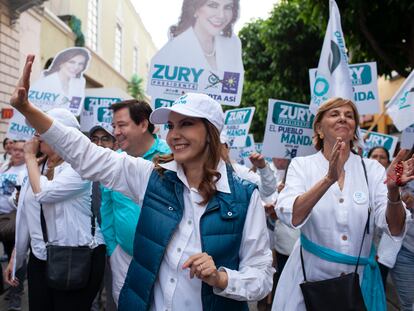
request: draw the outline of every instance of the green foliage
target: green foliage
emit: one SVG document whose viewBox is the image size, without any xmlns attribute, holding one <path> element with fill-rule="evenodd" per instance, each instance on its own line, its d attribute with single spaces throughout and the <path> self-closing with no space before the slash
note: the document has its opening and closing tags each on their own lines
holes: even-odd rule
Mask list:
<svg viewBox="0 0 414 311">
<path fill-rule="evenodd" d="M 336 0 L 341 16 L 342 26 L 347 46 L 350 52 L 350 62 L 354 63 L 370 61 L 377 61 L 378 73 L 383 74 L 390 75 L 393 70 L 397 71 L 401 76 L 407 76 L 414 67 L 414 2 L 411 0 L 378 0 L 374 1 L 360 0 Z M 307 24 L 312 24 L 316 26 L 324 33 L 329 15 L 329 1 L 325 0 L 288 0 L 291 2 L 300 3 L 304 9 L 301 13 L 301 19 Z"/>
<path fill-rule="evenodd" d="M 145 93 L 142 85 L 143 81 L 143 78 L 140 77 L 136 74 L 134 74 L 131 78 L 131 79 L 128 83 L 128 88 L 127 86 L 128 92 L 133 98 L 140 100 L 144 100 L 145 98 Z"/>
<path fill-rule="evenodd" d="M 84 35 L 81 30 L 81 20 L 75 16 L 73 15 L 71 15 L 69 20 L 68 23 L 69 26 L 75 34 L 76 36 L 75 42 L 75 46 L 78 46 L 83 47 L 85 44 L 85 39 Z"/>
<path fill-rule="evenodd" d="M 245 77 L 241 107 L 255 106 L 256 110 L 251 129 L 256 141 L 262 141 L 266 122 L 269 98 L 285 100 L 309 104 L 310 98 L 308 69 L 317 66 L 324 35 L 316 25 L 306 25 L 300 17 L 300 13 L 303 9 L 300 2 L 296 3 L 285 1 L 281 1 L 273 10 L 270 17 L 266 20 L 259 20 L 249 23 L 239 33 L 243 48 L 243 59 L 245 70 Z"/>
</svg>

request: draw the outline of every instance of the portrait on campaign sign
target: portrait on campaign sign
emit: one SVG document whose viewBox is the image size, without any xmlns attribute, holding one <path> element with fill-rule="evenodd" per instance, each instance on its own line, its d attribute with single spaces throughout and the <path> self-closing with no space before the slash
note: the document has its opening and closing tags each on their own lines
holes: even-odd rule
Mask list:
<svg viewBox="0 0 414 311">
<path fill-rule="evenodd" d="M 181 14 L 177 23 L 169 28 L 169 35 L 170 39 L 166 44 L 152 59 L 147 88 L 147 92 L 152 98 L 152 104 L 154 108 L 157 101 L 171 101 L 188 92 L 197 92 L 207 94 L 224 105 L 238 106 L 240 104 L 243 84 L 244 69 L 242 61 L 241 44 L 240 40 L 233 32 L 234 25 L 239 15 L 239 0 L 183 0 Z"/>
<path fill-rule="evenodd" d="M 29 92 L 29 100 L 42 110 L 47 111 L 53 108 L 65 108 L 71 111 L 74 115 L 79 116 L 82 108 L 85 95 L 85 80 L 83 76 L 88 67 L 89 62 L 91 58 L 89 51 L 85 48 L 75 47 L 66 49 L 58 53 L 54 58 L 49 68 L 43 72 L 40 78 L 31 85 Z"/>
</svg>

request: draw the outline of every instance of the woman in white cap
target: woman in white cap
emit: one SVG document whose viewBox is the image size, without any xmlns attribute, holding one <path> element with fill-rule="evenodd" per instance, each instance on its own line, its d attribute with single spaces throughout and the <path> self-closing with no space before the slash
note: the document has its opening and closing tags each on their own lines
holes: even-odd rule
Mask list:
<svg viewBox="0 0 414 311">
<path fill-rule="evenodd" d="M 27 252 L 30 247 L 30 254 L 27 269 L 29 304 L 29 310 L 45 310 L 49 311 L 76 310 L 89 311 L 101 284 L 104 271 L 106 251 L 103 238 L 91 208 L 91 182 L 83 179 L 57 154 L 51 148 L 43 139 L 36 136 L 26 143 L 24 147 L 28 176 L 24 180 L 18 200 L 16 227 L 16 243 L 12 258 L 5 272 L 7 282 L 14 287 L 20 282 L 14 277 L 12 272 L 20 267 L 26 258 Z M 83 246 L 88 245 L 92 250 L 90 275 L 85 285 L 78 290 L 59 290 L 50 285 L 46 279 L 47 253 L 44 232 L 47 232 L 46 237 L 48 243 L 61 246 Z M 68 127 L 72 128 L 80 134 L 78 121 L 67 109 L 56 108 L 49 111 L 48 115 Z M 47 158 L 39 165 L 36 155 L 38 151 L 42 152 Z M 41 224 L 43 216 L 45 221 L 45 228 Z"/>
<path fill-rule="evenodd" d="M 273 269 L 264 212 L 261 206 L 258 191 L 254 185 L 237 177 L 221 158 L 220 132 L 224 123 L 222 107 L 208 96 L 200 94 L 188 94 L 179 98 L 172 107 L 155 109 L 150 118 L 153 123 L 167 123 L 170 130 L 166 139 L 173 154 L 159 157 L 155 163 L 97 147 L 77 131 L 66 127 L 44 114 L 30 103 L 27 98 L 31 66 L 35 56 L 28 56 L 22 77 L 11 100 L 13 106 L 21 112 L 48 143 L 58 153 L 84 178 L 98 180 L 105 186 L 128 195 L 141 205 L 142 209 L 135 237 L 133 258 L 119 300 L 119 310 L 247 310 L 246 300 L 259 300 L 271 291 Z"/>
</svg>

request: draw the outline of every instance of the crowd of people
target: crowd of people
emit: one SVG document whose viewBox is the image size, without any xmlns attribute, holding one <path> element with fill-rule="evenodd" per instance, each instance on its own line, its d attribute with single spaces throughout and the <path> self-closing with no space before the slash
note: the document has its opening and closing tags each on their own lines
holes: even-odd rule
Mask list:
<svg viewBox="0 0 414 311">
<path fill-rule="evenodd" d="M 98 123 L 84 136 L 77 120 L 67 109 L 56 108 L 44 113 L 29 101 L 27 97 L 33 56 L 28 56 L 22 76 L 11 99 L 11 104 L 26 117 L 27 122 L 36 130 L 35 136 L 28 142 L 4 140 L 5 151 L 0 176 L 0 234 L 9 262 L 4 272 L 5 281 L 12 286 L 7 293 L 10 310 L 19 310 L 24 281 L 27 277 L 29 310 L 98 310 L 101 293 L 106 292 L 106 310 L 248 310 L 247 301 L 259 301 L 258 308 L 262 310 L 312 310 L 302 288 L 303 283 L 330 279 L 350 274 L 354 271 L 359 275 L 361 293 L 366 310 L 387 310 L 384 291 L 388 271 L 396 287 L 403 310 L 412 310 L 414 299 L 414 231 L 411 213 L 414 203 L 414 159 L 412 150 L 400 150 L 392 160 L 385 148 L 373 148 L 365 159 L 358 154 L 358 112 L 352 101 L 334 97 L 323 104 L 315 117 L 313 142 L 317 153 L 289 160 L 275 159 L 269 164 L 261 154 L 250 154 L 253 170 L 231 161 L 226 137 L 222 134 L 224 119 L 221 105 L 207 95 L 188 93 L 178 98 L 172 106 L 153 110 L 146 101 L 128 100 L 111 105 L 113 116 L 112 128 Z M 91 250 L 79 261 L 90 261 L 84 283 L 74 289 L 58 285 L 51 270 L 56 263 L 51 247 L 64 247 L 74 252 L 82 247 Z M 155 129 L 158 124 L 167 124 L 169 130 L 165 141 L 157 137 Z M 76 276 L 76 271 L 65 271 L 67 283 L 72 272 Z"/>
</svg>

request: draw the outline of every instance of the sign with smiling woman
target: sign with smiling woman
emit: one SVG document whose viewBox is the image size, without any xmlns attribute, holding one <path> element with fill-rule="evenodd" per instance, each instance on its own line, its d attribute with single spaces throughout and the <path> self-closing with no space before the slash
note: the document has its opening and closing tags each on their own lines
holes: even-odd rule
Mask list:
<svg viewBox="0 0 414 311">
<path fill-rule="evenodd" d="M 223 105 L 239 106 L 241 99 L 244 71 L 241 50 L 241 43 L 239 39 L 233 32 L 233 27 L 239 15 L 239 0 L 183 0 L 181 15 L 177 24 L 170 27 L 169 31 L 170 41 L 152 58 L 147 88 L 147 92 L 152 98 L 152 106 L 155 107 L 168 101 L 172 102 L 181 95 L 188 92 L 197 92 L 207 94 Z"/>
<path fill-rule="evenodd" d="M 53 61 L 48 69 L 42 72 L 41 77 L 31 85 L 28 96 L 30 101 L 42 110 L 47 111 L 53 108 L 65 108 L 71 111 L 75 116 L 79 116 L 82 108 L 85 95 L 85 80 L 83 75 L 88 67 L 91 57 L 88 49 L 77 47 L 66 49 L 60 52 L 54 57 Z"/>
</svg>

